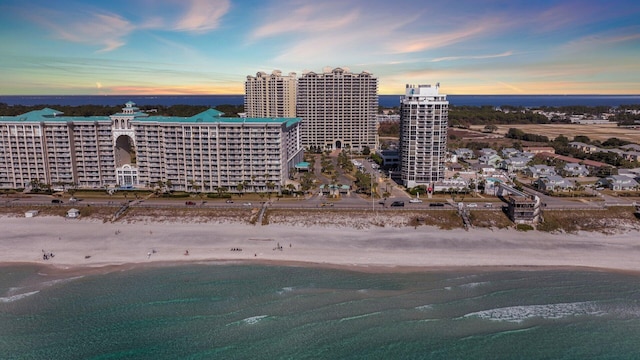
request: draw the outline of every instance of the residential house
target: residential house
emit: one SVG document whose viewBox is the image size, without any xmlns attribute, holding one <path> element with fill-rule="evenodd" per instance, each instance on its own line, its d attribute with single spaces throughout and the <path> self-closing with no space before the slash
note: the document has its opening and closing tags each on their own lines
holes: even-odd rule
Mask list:
<svg viewBox="0 0 640 360">
<path fill-rule="evenodd" d="M 612 175 L 605 178 L 601 178 L 596 182 L 596 186 L 602 186 L 610 189 L 616 191 L 627 191 L 636 189 L 639 185 L 637 181 L 630 177 L 623 175 Z"/>
<path fill-rule="evenodd" d="M 600 151 L 599 148 L 593 145 L 588 144 L 580 142 L 570 142 L 569 145 L 572 149 L 573 148 L 577 149 L 585 153 L 593 153 L 599 151 Z"/>
<path fill-rule="evenodd" d="M 627 160 L 629 161 L 633 161 L 637 162 L 640 161 L 640 152 L 638 151 L 628 151 L 623 153 L 623 157 Z"/>
<path fill-rule="evenodd" d="M 589 175 L 589 171 L 586 167 L 586 166 L 582 164 L 572 163 L 566 163 L 563 169 L 562 168 L 562 172 L 565 176 L 580 177 L 584 177 Z"/>
<path fill-rule="evenodd" d="M 503 148 L 501 152 L 504 159 L 508 158 L 515 157 L 520 155 L 520 151 L 514 148 Z"/>
<path fill-rule="evenodd" d="M 497 170 L 494 166 L 486 164 L 473 164 L 472 167 L 473 168 L 477 171 L 484 175 L 490 175 L 496 172 Z"/>
<path fill-rule="evenodd" d="M 475 158 L 475 155 L 473 151 L 467 148 L 459 148 L 453 151 L 453 153 L 460 159 L 471 159 Z"/>
<path fill-rule="evenodd" d="M 496 166 L 502 161 L 502 158 L 496 154 L 492 154 L 490 155 L 482 155 L 478 158 L 478 162 L 481 164 L 491 165 L 495 167 Z"/>
<path fill-rule="evenodd" d="M 523 150 L 523 152 L 529 152 L 534 154 L 545 153 L 550 153 L 555 154 L 555 149 L 552 147 L 524 147 Z"/>
<path fill-rule="evenodd" d="M 575 183 L 571 180 L 562 177 L 557 175 L 550 175 L 550 176 L 538 178 L 534 183 L 535 186 L 542 191 L 566 191 L 575 187 Z"/>
<path fill-rule="evenodd" d="M 484 155 L 490 156 L 492 155 L 496 155 L 497 153 L 497 151 L 491 148 L 484 148 L 478 151 L 481 156 Z"/>
<path fill-rule="evenodd" d="M 499 167 L 510 172 L 519 171 L 525 170 L 530 160 L 530 158 L 523 156 L 519 156 L 515 157 L 507 158 L 500 162 Z"/>
<path fill-rule="evenodd" d="M 556 175 L 555 168 L 551 166 L 545 165 L 532 165 L 534 166 L 529 166 L 525 171 L 526 174 L 532 177 L 537 178 L 544 177 L 552 175 Z"/>
</svg>

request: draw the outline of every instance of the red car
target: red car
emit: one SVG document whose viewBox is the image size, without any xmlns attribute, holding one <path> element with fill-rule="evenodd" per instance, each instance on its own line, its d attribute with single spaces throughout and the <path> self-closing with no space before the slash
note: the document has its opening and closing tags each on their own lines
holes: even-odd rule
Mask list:
<svg viewBox="0 0 640 360">
<path fill-rule="evenodd" d="M 189 206 L 193 206 L 197 204 L 196 203 L 192 201 L 187 201 L 186 200 L 185 205 Z"/>
</svg>

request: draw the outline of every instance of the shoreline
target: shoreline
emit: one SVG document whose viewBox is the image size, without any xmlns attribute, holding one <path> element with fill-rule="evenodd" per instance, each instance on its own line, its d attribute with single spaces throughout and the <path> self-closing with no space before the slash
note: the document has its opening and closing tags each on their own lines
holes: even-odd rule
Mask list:
<svg viewBox="0 0 640 360">
<path fill-rule="evenodd" d="M 86 273 L 117 271 L 148 266 L 175 266 L 203 263 L 318 267 L 370 272 L 416 272 L 473 270 L 483 271 L 523 269 L 528 270 L 565 268 L 640 273 L 640 230 L 610 235 L 583 232 L 576 234 L 554 234 L 508 230 L 474 229 L 468 230 L 442 230 L 431 227 L 385 227 L 362 229 L 343 227 L 319 226 L 269 225 L 264 226 L 239 223 L 198 223 L 170 222 L 108 223 L 86 220 L 66 220 L 55 217 L 18 218 L 0 217 L 0 227 L 5 229 L 0 242 L 0 267 L 26 264 L 50 268 L 52 272 Z M 42 260 L 42 251 L 55 253 L 55 258 L 48 260 Z"/>
</svg>

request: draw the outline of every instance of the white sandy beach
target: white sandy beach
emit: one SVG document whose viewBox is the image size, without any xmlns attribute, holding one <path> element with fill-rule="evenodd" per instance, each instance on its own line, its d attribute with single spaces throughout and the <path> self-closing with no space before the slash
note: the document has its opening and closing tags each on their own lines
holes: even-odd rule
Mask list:
<svg viewBox="0 0 640 360">
<path fill-rule="evenodd" d="M 34 263 L 54 266 L 61 269 L 95 268 L 113 265 L 215 260 L 253 262 L 296 263 L 317 266 L 341 266 L 392 271 L 417 268 L 464 267 L 586 267 L 628 271 L 640 271 L 640 232 L 632 231 L 614 235 L 603 235 L 598 233 L 554 234 L 531 231 L 473 229 L 469 231 L 459 230 L 441 230 L 431 227 L 373 227 L 366 229 L 342 227 L 271 225 L 264 226 L 235 223 L 191 223 L 165 222 L 124 224 L 82 220 L 66 220 L 56 217 L 14 218 L 0 216 L 0 263 Z M 43 251 L 55 255 L 53 259 L 43 260 Z M 232 251 L 235 247 L 243 251 Z"/>
</svg>

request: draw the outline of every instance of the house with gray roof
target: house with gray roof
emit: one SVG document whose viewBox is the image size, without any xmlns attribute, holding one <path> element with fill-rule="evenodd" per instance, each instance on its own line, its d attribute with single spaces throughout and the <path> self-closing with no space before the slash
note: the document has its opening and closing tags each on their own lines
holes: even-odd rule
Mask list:
<svg viewBox="0 0 640 360">
<path fill-rule="evenodd" d="M 583 177 L 588 176 L 590 172 L 589 171 L 586 167 L 585 165 L 574 163 L 566 163 L 562 170 L 562 172 L 565 176 L 578 177 Z"/>
<path fill-rule="evenodd" d="M 616 191 L 627 191 L 637 189 L 639 183 L 634 179 L 630 177 L 623 175 L 612 175 L 605 178 L 599 179 L 596 183 L 597 186 L 602 186 L 610 189 Z"/>
<path fill-rule="evenodd" d="M 519 171 L 525 170 L 527 168 L 527 164 L 530 162 L 530 158 L 522 156 L 513 157 L 507 158 L 503 160 L 499 163 L 499 167 L 510 172 Z"/>
<path fill-rule="evenodd" d="M 575 183 L 573 180 L 567 179 L 557 175 L 550 175 L 550 176 L 538 178 L 534 183 L 535 186 L 542 191 L 567 191 L 575 187 Z"/>
<path fill-rule="evenodd" d="M 552 175 L 556 175 L 555 168 L 551 166 L 545 165 L 533 165 L 528 167 L 525 171 L 526 174 L 532 177 L 537 178 L 544 177 Z"/>
</svg>

